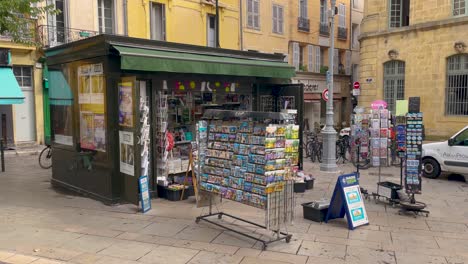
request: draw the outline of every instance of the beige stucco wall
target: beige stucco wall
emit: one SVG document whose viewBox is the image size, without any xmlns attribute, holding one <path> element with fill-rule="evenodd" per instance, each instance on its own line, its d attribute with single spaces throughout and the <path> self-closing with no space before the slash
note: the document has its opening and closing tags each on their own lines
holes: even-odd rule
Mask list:
<svg viewBox="0 0 468 264">
<path fill-rule="evenodd" d="M 411 1 L 410 27 L 388 30 L 386 6 L 387 1 L 368 0 L 365 8 L 365 17 L 363 21 L 360 58 L 360 81 L 362 85 L 362 92 L 359 98 L 359 105 L 368 107 L 373 100 L 383 99 L 383 64 L 390 60 L 388 53 L 391 49 L 398 51 L 398 59 L 406 62 L 405 77 L 405 98 L 416 96 L 421 97 L 421 110 L 424 114 L 424 121 L 427 136 L 437 136 L 446 137 L 451 135 L 468 124 L 468 116 L 445 116 L 446 63 L 447 57 L 457 54 L 454 45 L 456 41 L 466 41 L 468 37 L 468 17 L 451 18 L 451 1 Z"/>
</svg>

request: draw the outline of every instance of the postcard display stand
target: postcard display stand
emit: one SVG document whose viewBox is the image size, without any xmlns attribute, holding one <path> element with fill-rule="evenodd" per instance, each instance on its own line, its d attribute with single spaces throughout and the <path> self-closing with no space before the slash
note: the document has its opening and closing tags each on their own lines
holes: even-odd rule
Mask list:
<svg viewBox="0 0 468 264">
<path fill-rule="evenodd" d="M 167 95 L 160 91 L 158 95 L 156 107 L 157 109 L 156 117 L 157 121 L 156 123 L 157 153 L 158 160 L 157 161 L 157 178 L 158 184 L 165 185 L 164 183 L 167 182 L 168 170 L 167 160 L 168 156 L 166 135 L 168 122 L 168 116 Z"/>
<path fill-rule="evenodd" d="M 207 110 L 198 125 L 198 133 L 203 134 L 196 138 L 206 138 L 206 143 L 200 142 L 199 153 L 205 153 L 205 157 L 199 157 L 200 174 L 198 178 L 200 190 L 216 194 L 223 198 L 239 202 L 265 210 L 265 226 L 222 212 L 212 213 L 210 204 L 210 213 L 196 218 L 197 223 L 202 220 L 244 236 L 261 242 L 264 250 L 272 242 L 283 240 L 289 243 L 292 235 L 281 231 L 281 227 L 292 222 L 294 215 L 294 190 L 293 171 L 298 163 L 299 153 L 299 126 L 286 124 L 291 118 L 290 114 L 278 113 L 214 110 Z M 262 228 L 270 230 L 275 234 L 271 240 L 264 240 L 225 226 L 208 218 L 217 215 L 219 219 L 225 216 Z M 202 151 L 203 146 L 206 150 Z"/>
<path fill-rule="evenodd" d="M 353 123 L 351 127 L 351 136 L 352 140 L 351 144 L 352 152 L 352 159 L 358 163 L 360 159 L 366 159 L 370 156 L 369 150 L 370 152 L 369 145 L 369 123 L 368 114 L 361 112 L 356 112 L 352 117 Z M 359 173 L 359 166 L 358 169 L 358 175 Z"/>
<path fill-rule="evenodd" d="M 424 203 L 416 201 L 414 195 L 421 193 L 422 186 L 421 181 L 422 159 L 423 126 L 423 113 L 419 112 L 411 112 L 411 107 L 409 112 L 406 116 L 406 164 L 404 182 L 406 192 L 409 196 L 409 200 L 400 202 L 401 209 L 400 213 L 405 212 L 412 212 L 415 216 L 418 214 L 425 214 L 426 218 L 429 215 L 429 211 L 423 210 L 426 206 Z"/>
</svg>

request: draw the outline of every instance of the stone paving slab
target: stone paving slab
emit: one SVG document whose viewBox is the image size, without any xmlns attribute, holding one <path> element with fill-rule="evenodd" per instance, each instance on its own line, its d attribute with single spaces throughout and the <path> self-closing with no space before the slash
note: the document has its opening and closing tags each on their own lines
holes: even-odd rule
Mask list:
<svg viewBox="0 0 468 264">
<path fill-rule="evenodd" d="M 398 216 L 398 209 L 382 201 L 377 203 L 372 200 L 366 202 L 370 224 L 349 232 L 345 218 L 334 220 L 327 224 L 303 220 L 301 203 L 324 197 L 331 197 L 337 174 L 326 174 L 318 172 L 318 164 L 305 163 L 305 169 L 316 177 L 315 189 L 297 195 L 295 221 L 287 230 L 293 234 L 292 242 L 287 244 L 283 241 L 271 244 L 266 251 L 260 251 L 262 244 L 205 222 L 195 223 L 195 217 L 207 213 L 207 208 L 196 208 L 193 198 L 178 203 L 157 199 L 153 201 L 153 209 L 146 214 L 138 213 L 135 206 L 125 204 L 108 207 L 88 198 L 57 192 L 49 187 L 50 171 L 39 169 L 35 157 L 22 157 L 15 160 L 6 159 L 10 164 L 6 173 L 0 175 L 0 262 L 13 263 L 73 263 L 80 264 L 103 263 L 143 264 L 148 263 L 279 263 L 301 263 L 305 264 L 322 263 L 435 263 L 468 263 L 468 185 L 464 183 L 450 182 L 443 178 L 435 180 L 423 179 L 423 193 L 416 198 L 427 203 L 432 214 L 428 217 Z M 234 202 L 228 201 L 218 206 L 221 210 L 262 224 L 264 211 Z M 223 216 L 222 223 L 258 237 L 265 238 L 269 232 Z M 370 169 L 361 173 L 361 185 L 371 192 L 376 191 L 376 170 Z M 382 178 L 398 182 L 398 168 L 386 168 L 382 171 L 389 176 Z M 339 166 L 343 172 L 352 172 L 353 168 L 348 164 Z"/>
</svg>

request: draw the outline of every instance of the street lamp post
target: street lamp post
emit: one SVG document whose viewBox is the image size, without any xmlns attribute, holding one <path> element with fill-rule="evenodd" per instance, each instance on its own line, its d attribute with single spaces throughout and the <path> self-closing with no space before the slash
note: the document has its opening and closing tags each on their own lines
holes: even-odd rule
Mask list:
<svg viewBox="0 0 468 264">
<path fill-rule="evenodd" d="M 325 127 L 321 131 L 323 139 L 323 157 L 322 162 L 320 165 L 320 170 L 327 172 L 337 172 L 336 155 L 336 135 L 337 133 L 334 128 L 333 92 L 334 85 L 333 80 L 334 58 L 335 36 L 335 30 L 334 23 L 336 0 L 330 0 L 331 4 L 330 19 L 330 38 L 329 61 L 329 68 L 327 72 L 328 98 L 326 105 L 326 123 Z"/>
</svg>

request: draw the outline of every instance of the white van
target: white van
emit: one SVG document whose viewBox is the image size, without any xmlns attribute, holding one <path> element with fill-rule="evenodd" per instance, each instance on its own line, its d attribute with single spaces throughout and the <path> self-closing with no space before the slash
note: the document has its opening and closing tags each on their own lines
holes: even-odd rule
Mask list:
<svg viewBox="0 0 468 264">
<path fill-rule="evenodd" d="M 432 178 L 436 178 L 440 176 L 441 172 L 455 173 L 464 175 L 466 178 L 468 175 L 468 126 L 467 126 L 458 132 L 448 140 L 443 142 L 423 144 L 422 148 L 423 174 L 425 177 Z"/>
</svg>

